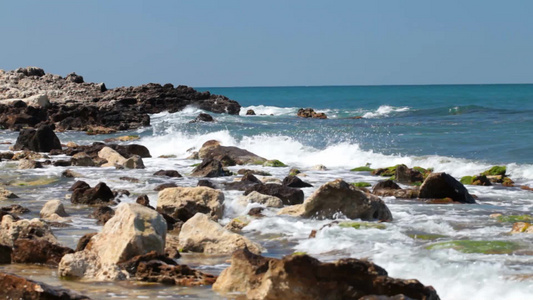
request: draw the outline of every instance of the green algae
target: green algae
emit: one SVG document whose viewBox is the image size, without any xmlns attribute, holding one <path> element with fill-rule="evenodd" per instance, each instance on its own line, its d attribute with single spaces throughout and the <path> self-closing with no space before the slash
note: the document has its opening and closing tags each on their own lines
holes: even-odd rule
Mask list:
<svg viewBox="0 0 533 300">
<path fill-rule="evenodd" d="M 35 180 L 27 181 L 16 181 L 11 183 L 10 185 L 13 186 L 40 186 L 52 184 L 58 182 L 60 179 L 56 177 L 43 177 Z"/>
<path fill-rule="evenodd" d="M 357 167 L 350 170 L 350 171 L 357 172 L 371 172 L 375 170 L 376 169 L 371 168 L 368 166 L 359 166 L 361 167 Z"/>
<path fill-rule="evenodd" d="M 445 238 L 448 236 L 438 234 L 422 233 L 408 233 L 407 235 L 412 238 L 414 239 L 423 240 L 429 240 L 431 241 L 436 240 L 441 238 Z"/>
<path fill-rule="evenodd" d="M 274 160 L 269 160 L 263 163 L 263 166 L 268 167 L 288 167 L 284 163 L 276 159 Z"/>
<path fill-rule="evenodd" d="M 523 222 L 532 222 L 533 220 L 533 216 L 529 215 L 502 215 L 495 218 L 500 222 L 510 223 Z"/>
<path fill-rule="evenodd" d="M 307 252 L 299 251 L 293 253 L 290 255 L 294 256 L 298 256 L 307 255 Z"/>
<path fill-rule="evenodd" d="M 472 185 L 473 180 L 474 176 L 465 176 L 461 178 L 460 181 L 463 185 Z"/>
<path fill-rule="evenodd" d="M 386 225 L 385 225 L 381 223 L 361 222 L 357 222 L 345 221 L 346 222 L 341 222 L 339 223 L 339 227 L 345 228 L 364 229 L 368 229 L 372 228 L 379 229 L 386 229 Z"/>
<path fill-rule="evenodd" d="M 504 177 L 506 174 L 506 166 L 494 166 L 491 168 L 481 173 L 481 175 L 490 176 L 495 176 L 499 175 Z"/>
<path fill-rule="evenodd" d="M 371 185 L 370 183 L 366 182 L 356 182 L 351 184 L 354 185 L 356 187 L 370 187 Z"/>
<path fill-rule="evenodd" d="M 442 242 L 433 244 L 426 247 L 426 249 L 430 250 L 449 249 L 453 249 L 465 253 L 471 253 L 494 254 L 509 254 L 516 250 L 520 248 L 519 244 L 513 242 L 503 241 L 481 241 L 459 240 L 454 241 Z"/>
</svg>

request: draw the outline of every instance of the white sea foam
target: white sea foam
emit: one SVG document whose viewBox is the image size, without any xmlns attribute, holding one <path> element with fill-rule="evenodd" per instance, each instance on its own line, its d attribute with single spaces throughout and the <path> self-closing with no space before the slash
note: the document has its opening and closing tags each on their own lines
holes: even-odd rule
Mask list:
<svg viewBox="0 0 533 300">
<path fill-rule="evenodd" d="M 295 115 L 298 109 L 299 108 L 291 107 L 280 107 L 272 106 L 259 105 L 255 106 L 241 107 L 240 114 L 241 116 L 246 115 L 246 112 L 250 109 L 252 109 L 256 114 L 257 115 L 272 115 L 276 116 L 291 115 Z"/>
<path fill-rule="evenodd" d="M 404 112 L 409 110 L 411 108 L 407 107 L 395 107 L 387 105 L 382 105 L 375 111 L 368 112 L 363 115 L 363 118 L 376 118 L 385 117 L 392 113 L 397 112 Z"/>
</svg>

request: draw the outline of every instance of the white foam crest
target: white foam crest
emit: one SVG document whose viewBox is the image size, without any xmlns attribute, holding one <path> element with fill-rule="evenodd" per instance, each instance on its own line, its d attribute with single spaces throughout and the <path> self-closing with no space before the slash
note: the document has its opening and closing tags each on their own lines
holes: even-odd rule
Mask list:
<svg viewBox="0 0 533 300">
<path fill-rule="evenodd" d="M 272 115 L 276 116 L 285 115 L 295 115 L 297 111 L 297 108 L 293 107 L 282 107 L 272 106 L 259 105 L 255 106 L 241 107 L 240 114 L 241 116 L 246 115 L 246 112 L 250 109 L 252 109 L 256 114 L 257 115 Z"/>
<path fill-rule="evenodd" d="M 381 105 L 376 111 L 372 112 L 368 112 L 363 115 L 363 118 L 377 118 L 386 116 L 394 112 L 402 112 L 407 111 L 411 108 L 407 107 L 395 107 L 387 105 Z"/>
</svg>

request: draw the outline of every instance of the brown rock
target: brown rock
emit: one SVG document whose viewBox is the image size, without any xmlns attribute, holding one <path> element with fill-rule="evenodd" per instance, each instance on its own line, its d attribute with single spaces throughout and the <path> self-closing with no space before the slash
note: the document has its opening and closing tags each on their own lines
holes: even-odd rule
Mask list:
<svg viewBox="0 0 533 300">
<path fill-rule="evenodd" d="M 110 188 L 104 183 L 100 182 L 93 188 L 80 188 L 74 189 L 73 193 L 71 197 L 71 202 L 74 204 L 86 204 L 90 205 L 101 204 L 107 204 L 113 200 L 114 195 Z"/>
<path fill-rule="evenodd" d="M 304 199 L 304 193 L 299 189 L 289 187 L 278 184 L 256 184 L 245 191 L 244 195 L 247 195 L 254 191 L 261 193 L 261 194 L 273 196 L 280 198 L 285 205 L 292 205 L 299 204 L 303 203 Z"/>
<path fill-rule="evenodd" d="M 9 264 L 11 263 L 12 247 L 0 244 L 0 264 Z"/>
<path fill-rule="evenodd" d="M 101 207 L 97 207 L 89 217 L 93 218 L 97 220 L 97 224 L 104 225 L 110 219 L 115 215 L 115 211 L 111 208 L 107 206 L 99 206 Z"/>
<path fill-rule="evenodd" d="M 230 176 L 232 173 L 224 169 L 222 164 L 220 161 L 212 159 L 204 159 L 191 173 L 192 176 L 201 177 L 213 177 Z"/>
<path fill-rule="evenodd" d="M 71 253 L 75 252 L 72 249 L 48 242 L 50 241 L 42 240 L 19 239 L 15 241 L 13 249 L 12 260 L 15 264 L 16 263 L 44 264 L 53 266 L 57 266 L 65 254 Z"/>
<path fill-rule="evenodd" d="M 468 192 L 464 185 L 451 176 L 445 173 L 433 173 L 428 176 L 420 187 L 420 191 L 419 198 L 439 199 L 446 198 L 451 198 L 454 202 L 465 203 L 470 203 L 468 204 L 476 203 L 474 199 Z"/>
<path fill-rule="evenodd" d="M 306 118 L 310 118 L 327 119 L 327 117 L 325 113 L 318 113 L 313 110 L 315 109 L 309 108 L 302 108 L 298 110 L 297 115 L 299 117 Z"/>
<path fill-rule="evenodd" d="M 96 232 L 92 233 L 88 233 L 82 236 L 78 242 L 75 252 L 81 251 L 85 249 L 88 243 L 90 242 L 91 238 L 97 234 Z"/>
<path fill-rule="evenodd" d="M 160 176 L 175 177 L 183 177 L 177 171 L 173 170 L 159 170 L 152 175 L 156 176 Z"/>
</svg>

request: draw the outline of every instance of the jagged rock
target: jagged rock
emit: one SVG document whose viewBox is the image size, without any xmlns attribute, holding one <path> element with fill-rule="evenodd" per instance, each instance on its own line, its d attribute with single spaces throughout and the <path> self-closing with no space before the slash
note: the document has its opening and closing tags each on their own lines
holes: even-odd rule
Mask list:
<svg viewBox="0 0 533 300">
<path fill-rule="evenodd" d="M 72 191 L 73 191 L 77 189 L 89 189 L 90 187 L 90 185 L 83 181 L 77 181 L 67 190 Z"/>
<path fill-rule="evenodd" d="M 183 286 L 188 286 L 211 285 L 215 282 L 217 277 L 212 275 L 208 274 L 192 269 L 185 265 L 174 265 L 166 264 L 159 260 L 152 260 L 147 262 L 141 262 L 138 267 L 135 275 L 138 280 L 150 282 L 157 282 L 167 284 L 173 284 Z"/>
<path fill-rule="evenodd" d="M 306 118 L 310 118 L 327 119 L 327 117 L 325 113 L 319 113 L 315 112 L 312 108 L 302 108 L 298 110 L 297 115 L 299 117 Z"/>
<path fill-rule="evenodd" d="M 255 111 L 252 109 L 248 109 L 246 113 L 246 115 L 256 115 Z"/>
<path fill-rule="evenodd" d="M 340 213 L 351 219 L 373 220 L 392 221 L 392 214 L 384 202 L 376 196 L 366 194 L 357 188 L 341 179 L 324 184 L 300 205 L 291 207 L 283 208 L 278 214 L 289 214 L 306 218 L 310 218 L 315 217 L 319 219 L 327 218 L 331 218 Z"/>
<path fill-rule="evenodd" d="M 110 188 L 104 183 L 100 182 L 93 188 L 89 188 L 83 187 L 74 189 L 70 200 L 74 204 L 85 204 L 92 205 L 103 204 L 107 204 L 114 199 L 114 195 Z"/>
<path fill-rule="evenodd" d="M 47 201 L 41 210 L 40 213 L 40 217 L 44 219 L 48 219 L 51 215 L 56 214 L 61 217 L 67 217 L 68 215 L 65 211 L 64 207 L 60 200 L 58 199 Z"/>
<path fill-rule="evenodd" d="M 267 161 L 266 159 L 248 151 L 240 148 L 231 146 L 227 147 L 225 146 L 221 146 L 218 141 L 211 140 L 204 143 L 198 154 L 200 159 L 212 159 L 220 161 L 226 161 L 225 166 L 237 165 L 250 164 L 262 164 Z"/>
<path fill-rule="evenodd" d="M 159 170 L 152 175 L 157 176 L 177 177 L 175 178 L 183 177 L 175 170 Z"/>
<path fill-rule="evenodd" d="M 395 171 L 395 179 L 399 182 L 405 184 L 409 184 L 417 182 L 423 182 L 424 180 L 424 176 L 421 172 L 414 169 L 409 169 L 406 165 L 400 164 L 402 165 L 397 165 Z"/>
<path fill-rule="evenodd" d="M 222 217 L 224 208 L 223 204 L 224 200 L 224 195 L 221 191 L 206 187 L 178 187 L 174 188 L 169 188 L 162 191 L 158 194 L 157 209 L 159 211 L 167 214 L 176 219 L 186 220 L 198 212 L 205 212 L 209 209 L 208 213 L 212 219 L 217 220 Z"/>
<path fill-rule="evenodd" d="M 202 179 L 198 181 L 197 186 L 202 186 L 211 188 L 216 189 L 216 187 L 214 183 L 210 181 L 205 179 Z"/>
<path fill-rule="evenodd" d="M 2 207 L 0 210 L 5 213 L 13 215 L 19 215 L 30 212 L 31 211 L 27 208 L 20 205 L 15 204 L 6 207 Z"/>
<path fill-rule="evenodd" d="M 323 263 L 307 255 L 292 255 L 286 256 L 281 259 L 263 257 L 242 249 L 233 253 L 230 266 L 221 273 L 213 286 L 213 290 L 222 294 L 243 293 L 247 299 L 290 299 L 294 300 L 313 299 L 357 299 L 369 295 L 375 295 L 387 297 L 402 294 L 411 299 L 440 300 L 433 286 L 425 286 L 415 279 L 406 280 L 390 278 L 384 269 L 366 260 L 361 260 L 353 258 L 342 259 L 332 263 Z"/>
<path fill-rule="evenodd" d="M 71 290 L 63 289 L 55 287 L 12 274 L 0 272 L 0 298 L 7 299 L 15 299 L 36 300 L 40 299 L 59 300 L 90 300 L 90 298 L 80 294 Z"/>
<path fill-rule="evenodd" d="M 13 199 L 20 198 L 17 195 L 10 191 L 2 187 L 0 187 L 0 201 L 9 199 Z"/>
<path fill-rule="evenodd" d="M 68 81 L 76 83 L 83 83 L 84 81 L 83 77 L 73 72 L 69 74 L 64 78 Z"/>
<path fill-rule="evenodd" d="M 25 129 L 21 131 L 13 148 L 15 150 L 28 150 L 38 152 L 49 152 L 53 149 L 57 149 L 61 150 L 61 144 L 59 140 L 50 126 L 40 126 L 37 130 L 33 129 Z"/>
<path fill-rule="evenodd" d="M 101 207 L 97 207 L 89 217 L 96 219 L 98 224 L 104 225 L 105 224 L 115 215 L 115 211 L 111 208 L 107 206 L 99 206 Z"/>
<path fill-rule="evenodd" d="M 110 147 L 103 147 L 98 153 L 98 157 L 107 160 L 107 163 L 102 165 L 102 167 L 117 166 L 122 166 L 127 168 L 136 169 L 143 169 L 144 165 L 140 156 L 136 155 L 132 155 L 131 157 L 127 159 L 118 152 L 114 150 Z"/>
<path fill-rule="evenodd" d="M 260 193 L 255 191 L 253 191 L 247 195 L 240 198 L 240 200 L 243 205 L 247 205 L 249 203 L 257 203 L 267 206 L 265 207 L 270 207 L 279 208 L 283 207 L 283 201 L 279 198 L 274 196 L 266 195 Z"/>
<path fill-rule="evenodd" d="M 143 254 L 153 251 L 159 254 L 164 254 L 167 225 L 162 216 L 153 210 L 138 204 L 123 203 L 118 206 L 115 216 L 105 224 L 101 232 L 92 237 L 84 250 L 71 254 L 65 255 L 60 262 L 58 270 L 59 276 L 65 276 L 97 280 L 111 280 L 124 279 L 128 276 L 121 270 L 117 264 Z"/>
<path fill-rule="evenodd" d="M 34 160 L 26 159 L 20 159 L 19 162 L 18 169 L 30 169 L 43 168 L 43 167 L 42 163 Z"/>
<path fill-rule="evenodd" d="M 299 204 L 303 203 L 304 199 L 304 194 L 301 190 L 294 188 L 289 187 L 278 184 L 258 184 L 248 188 L 243 195 L 247 195 L 254 191 L 261 193 L 261 194 L 273 196 L 280 198 L 283 202 L 284 205 L 292 205 Z"/>
<path fill-rule="evenodd" d="M 225 184 L 226 188 L 226 190 L 237 190 L 244 191 L 256 184 L 262 184 L 262 182 L 258 179 L 251 173 L 245 173 L 243 177 L 239 181 L 228 183 Z"/>
<path fill-rule="evenodd" d="M 423 183 L 420 188 L 419 198 L 436 199 L 449 198 L 456 202 L 463 203 L 476 203 L 473 197 L 469 194 L 467 189 L 461 183 L 451 176 L 445 173 L 431 173 L 426 179 Z"/>
<path fill-rule="evenodd" d="M 312 187 L 312 185 L 308 183 L 303 181 L 299 178 L 296 176 L 290 175 L 286 177 L 285 177 L 282 183 L 282 185 L 295 188 Z"/>
<path fill-rule="evenodd" d="M 14 243 L 12 258 L 12 263 L 19 263 L 42 264 L 57 266 L 64 255 L 75 252 L 72 249 L 55 244 L 45 240 L 17 239 Z"/>
<path fill-rule="evenodd" d="M 96 235 L 98 233 L 94 232 L 92 233 L 88 233 L 82 236 L 79 240 L 76 248 L 75 251 L 76 252 L 84 250 L 90 241 L 92 237 Z"/>
<path fill-rule="evenodd" d="M 262 251 L 262 247 L 242 236 L 227 230 L 217 223 L 213 221 L 205 214 L 198 213 L 184 223 L 179 234 L 179 243 L 184 252 L 199 252 L 209 254 L 229 254 L 236 250 L 246 247 L 251 251 L 258 254 Z"/>
<path fill-rule="evenodd" d="M 49 225 L 37 219 L 27 220 L 24 219 L 15 221 L 13 217 L 9 215 L 4 215 L 0 224 L 0 244 L 9 246 L 13 246 L 15 241 L 19 239 L 45 240 L 57 244 L 57 240 L 51 230 Z"/>
<path fill-rule="evenodd" d="M 397 184 L 393 181 L 389 179 L 390 180 L 381 181 L 376 184 L 373 188 L 372 194 L 377 196 L 388 197 L 394 196 L 393 197 L 404 199 L 410 199 L 418 197 L 418 189 L 403 189 Z"/>
<path fill-rule="evenodd" d="M 11 263 L 12 247 L 0 244 L 0 265 L 3 264 L 9 264 Z"/>
<path fill-rule="evenodd" d="M 224 169 L 220 161 L 212 159 L 205 159 L 192 171 L 191 176 L 202 177 L 213 177 L 230 176 L 232 173 Z"/>
<path fill-rule="evenodd" d="M 135 256 L 128 260 L 118 264 L 120 268 L 128 272 L 133 277 L 137 272 L 138 267 L 140 263 L 155 260 L 161 261 L 162 263 L 170 265 L 177 265 L 177 263 L 172 259 L 163 254 L 158 253 L 155 251 L 151 251 L 145 254 Z"/>
<path fill-rule="evenodd" d="M 149 198 L 146 194 L 142 194 L 137 197 L 136 202 L 137 203 L 141 205 L 145 206 L 149 208 L 154 209 L 151 205 L 150 207 L 150 202 Z"/>
<path fill-rule="evenodd" d="M 204 113 L 200 113 L 195 119 L 189 122 L 189 123 L 206 122 L 213 122 L 215 121 L 211 115 Z"/>
<path fill-rule="evenodd" d="M 79 152 L 81 153 L 77 153 L 72 156 L 71 162 L 73 166 L 77 166 L 92 167 L 96 165 L 92 158 L 86 153 L 84 152 Z"/>
</svg>

